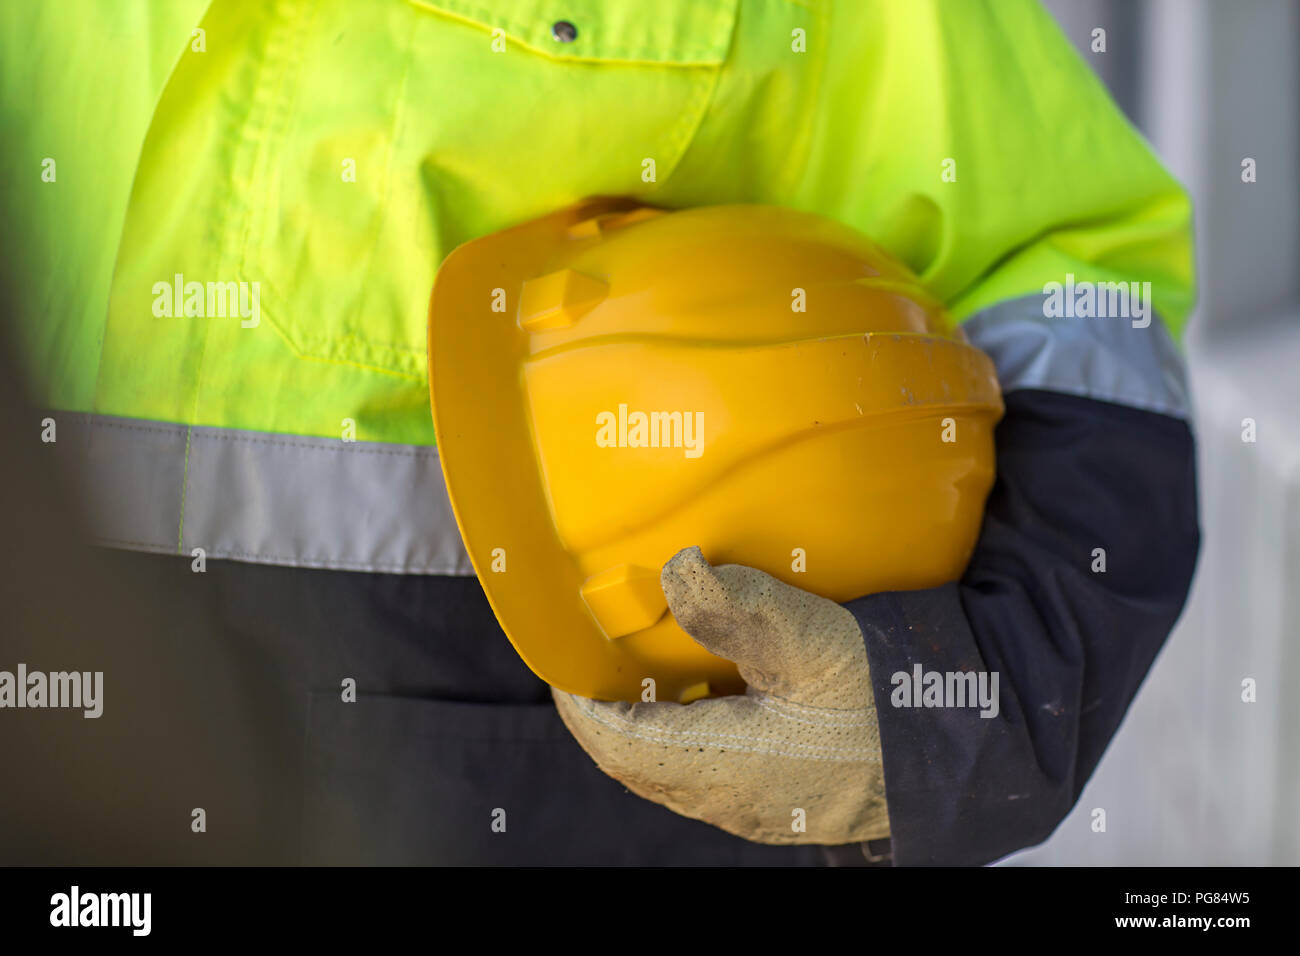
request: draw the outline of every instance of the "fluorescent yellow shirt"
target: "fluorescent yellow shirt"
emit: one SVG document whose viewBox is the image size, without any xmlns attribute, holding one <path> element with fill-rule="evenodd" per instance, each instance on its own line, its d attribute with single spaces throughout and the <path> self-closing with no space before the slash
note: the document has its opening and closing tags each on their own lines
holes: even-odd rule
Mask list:
<svg viewBox="0 0 1300 956">
<path fill-rule="evenodd" d="M 425 377 L 424 332 L 429 289 L 439 261 L 458 243 L 594 194 L 627 194 L 670 207 L 739 201 L 783 204 L 830 215 L 869 234 L 907 262 L 959 317 L 1064 277 L 1151 280 L 1160 314 L 1177 329 L 1190 307 L 1189 203 L 1038 6 L 1030 2 L 669 0 L 665 2 L 439 2 L 405 0 L 244 3 L 237 0 L 55 0 L 0 7 L 5 147 L 1 160 L 6 259 L 41 399 L 55 407 L 171 422 L 334 437 L 350 418 L 360 440 L 432 443 Z M 185 282 L 259 284 L 260 323 L 250 329 L 239 315 L 158 317 L 156 286 Z M 569 44 L 551 37 L 557 9 L 578 31 Z M 43 181 L 45 159 L 54 160 L 55 181 Z"/>
<path fill-rule="evenodd" d="M 625 195 L 668 207 L 740 202 L 781 204 L 830 216 L 865 233 L 907 263 L 959 319 L 1067 279 L 1150 282 L 1156 311 L 1177 335 L 1192 303 L 1190 204 L 1042 9 L 1030 0 L 484 0 L 49 0 L 0 4 L 2 266 L 36 399 L 88 434 L 59 442 L 100 501 L 97 539 L 121 546 L 325 568 L 470 573 L 441 485 L 428 400 L 425 342 L 427 304 L 437 266 L 455 245 L 597 194 Z M 577 31 L 568 43 L 554 38 L 560 15 Z"/>
</svg>

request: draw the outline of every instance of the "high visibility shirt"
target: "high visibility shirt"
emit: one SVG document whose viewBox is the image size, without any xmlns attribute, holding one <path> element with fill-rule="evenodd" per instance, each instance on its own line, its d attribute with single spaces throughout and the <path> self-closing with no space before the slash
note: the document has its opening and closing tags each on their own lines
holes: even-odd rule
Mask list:
<svg viewBox="0 0 1300 956">
<path fill-rule="evenodd" d="M 54 410 L 93 501 L 98 539 L 127 547 L 313 567 L 470 574 L 441 486 L 426 389 L 425 318 L 434 271 L 456 244 L 595 194 L 624 194 L 669 207 L 735 202 L 775 203 L 826 214 L 861 230 L 906 262 L 961 320 L 1063 283 L 1150 283 L 1149 303 L 1176 337 L 1191 307 L 1190 203 L 1042 10 L 1029 0 L 948 3 L 941 0 L 626 0 L 375 0 L 271 0 L 63 0 L 0 5 L 0 89 L 6 140 L 1 159 L 4 266 L 15 299 L 23 355 L 42 404 Z M 1114 377 L 1103 357 L 1062 372 L 1084 393 Z"/>
</svg>

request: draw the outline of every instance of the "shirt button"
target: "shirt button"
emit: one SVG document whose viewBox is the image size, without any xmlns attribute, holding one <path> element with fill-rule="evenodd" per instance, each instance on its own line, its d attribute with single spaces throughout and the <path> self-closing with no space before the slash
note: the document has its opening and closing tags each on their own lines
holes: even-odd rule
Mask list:
<svg viewBox="0 0 1300 956">
<path fill-rule="evenodd" d="M 565 20 L 555 21 L 552 27 L 552 35 L 555 40 L 562 43 L 569 43 L 575 41 L 577 34 L 577 29 L 573 23 Z"/>
</svg>

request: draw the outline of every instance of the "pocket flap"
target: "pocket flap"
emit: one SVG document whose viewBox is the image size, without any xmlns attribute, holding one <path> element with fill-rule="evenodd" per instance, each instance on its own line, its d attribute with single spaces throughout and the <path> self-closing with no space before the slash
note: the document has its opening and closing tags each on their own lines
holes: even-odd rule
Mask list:
<svg viewBox="0 0 1300 956">
<path fill-rule="evenodd" d="M 486 30 L 503 30 L 506 39 L 553 58 L 581 61 L 643 62 L 680 65 L 718 65 L 725 60 L 735 19 L 737 0 L 662 0 L 634 3 L 609 3 L 604 0 L 504 0 L 489 2 L 466 0 L 409 0 L 413 5 L 467 21 Z M 572 39 L 566 43 L 556 38 L 558 22 L 572 25 Z"/>
</svg>

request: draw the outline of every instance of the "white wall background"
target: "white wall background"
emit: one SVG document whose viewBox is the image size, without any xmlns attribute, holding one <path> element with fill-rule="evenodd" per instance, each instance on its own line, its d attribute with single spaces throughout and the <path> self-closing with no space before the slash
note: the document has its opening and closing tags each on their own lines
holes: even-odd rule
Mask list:
<svg viewBox="0 0 1300 956">
<path fill-rule="evenodd" d="M 1077 807 L 1045 844 L 1009 857 L 1005 864 L 1159 865 L 1300 864 L 1300 186 L 1300 5 L 1291 0 L 1047 0 L 1046 5 L 1170 168 L 1191 190 L 1196 206 L 1200 299 L 1187 339 L 1199 451 L 1203 549 L 1189 605 Z M 1090 53 L 1091 30 L 1107 29 L 1107 54 Z M 1241 182 L 1241 159 L 1256 159 L 1258 182 Z M 1106 833 L 1091 830 L 1093 808 L 1106 809 Z M 1257 683 L 1257 703 L 1242 702 L 1242 680 Z M 1257 442 L 1242 442 L 1242 421 L 1256 420 Z"/>
</svg>

